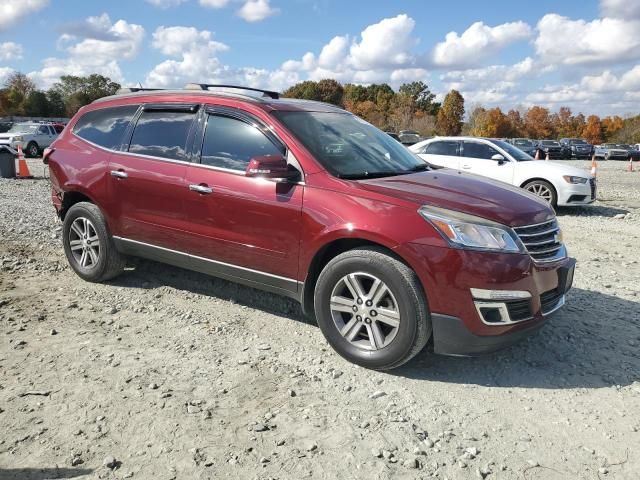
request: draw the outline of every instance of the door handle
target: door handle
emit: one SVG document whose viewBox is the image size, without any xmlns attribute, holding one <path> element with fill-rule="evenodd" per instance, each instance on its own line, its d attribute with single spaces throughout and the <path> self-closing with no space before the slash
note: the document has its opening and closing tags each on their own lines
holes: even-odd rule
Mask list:
<svg viewBox="0 0 640 480">
<path fill-rule="evenodd" d="M 208 185 L 195 184 L 191 184 L 193 185 L 189 185 L 189 190 L 202 194 L 210 194 L 214 191 L 213 190 L 212 188 L 207 186 Z"/>
<path fill-rule="evenodd" d="M 464 164 L 463 163 L 462 168 L 466 169 L 470 169 L 471 167 L 472 166 L 468 164 Z"/>
<path fill-rule="evenodd" d="M 123 178 L 123 179 L 128 177 L 128 175 L 125 171 L 121 170 L 113 170 L 110 172 L 111 176 L 118 178 Z"/>
</svg>

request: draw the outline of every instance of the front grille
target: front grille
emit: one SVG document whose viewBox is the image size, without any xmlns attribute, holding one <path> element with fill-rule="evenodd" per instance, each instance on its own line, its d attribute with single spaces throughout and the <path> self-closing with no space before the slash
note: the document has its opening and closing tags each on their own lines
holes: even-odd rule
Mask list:
<svg viewBox="0 0 640 480">
<path fill-rule="evenodd" d="M 519 321 L 528 319 L 532 317 L 531 309 L 530 304 L 531 303 L 529 298 L 525 299 L 519 300 L 509 300 L 505 301 L 506 306 L 509 313 L 510 319 L 513 321 Z"/>
<path fill-rule="evenodd" d="M 545 292 L 540 296 L 541 306 L 542 313 L 545 314 L 551 311 L 556 307 L 563 297 L 563 293 L 558 291 L 557 288 L 549 291 Z"/>
<path fill-rule="evenodd" d="M 555 260 L 563 255 L 564 248 L 562 244 L 559 240 L 559 227 L 555 218 L 549 221 L 539 224 L 519 227 L 515 227 L 514 230 L 526 248 L 531 257 L 537 261 L 546 262 Z"/>
</svg>

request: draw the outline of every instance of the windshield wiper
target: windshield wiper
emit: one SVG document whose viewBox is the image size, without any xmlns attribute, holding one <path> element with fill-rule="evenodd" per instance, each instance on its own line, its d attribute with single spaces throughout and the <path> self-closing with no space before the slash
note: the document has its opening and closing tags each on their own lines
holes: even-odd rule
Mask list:
<svg viewBox="0 0 640 480">
<path fill-rule="evenodd" d="M 409 170 L 408 169 L 407 173 L 411 172 L 411 173 L 415 172 L 426 171 L 431 169 L 431 167 L 429 164 L 425 163 L 423 164 L 418 164 L 413 167 Z"/>
</svg>

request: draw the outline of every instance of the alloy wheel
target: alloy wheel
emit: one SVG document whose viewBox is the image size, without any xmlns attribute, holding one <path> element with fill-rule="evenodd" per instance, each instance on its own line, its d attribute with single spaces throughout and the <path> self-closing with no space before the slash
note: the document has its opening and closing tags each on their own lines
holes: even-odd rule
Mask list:
<svg viewBox="0 0 640 480">
<path fill-rule="evenodd" d="M 401 319 L 398 303 L 389 287 L 381 280 L 375 276 L 364 272 L 349 273 L 340 279 L 333 289 L 330 299 L 330 310 L 335 326 L 343 337 L 351 344 L 359 348 L 367 350 L 379 350 L 390 344 L 397 334 Z"/>
<path fill-rule="evenodd" d="M 77 264 L 83 268 L 88 269 L 97 265 L 100 257 L 100 243 L 98 235 L 94 225 L 90 220 L 84 217 L 78 217 L 73 222 L 69 230 L 69 244 L 72 255 Z"/>
<path fill-rule="evenodd" d="M 528 186 L 527 186 L 526 190 L 540 197 L 546 201 L 546 202 L 551 203 L 553 198 L 553 194 L 549 188 L 542 184 L 534 183 Z"/>
</svg>

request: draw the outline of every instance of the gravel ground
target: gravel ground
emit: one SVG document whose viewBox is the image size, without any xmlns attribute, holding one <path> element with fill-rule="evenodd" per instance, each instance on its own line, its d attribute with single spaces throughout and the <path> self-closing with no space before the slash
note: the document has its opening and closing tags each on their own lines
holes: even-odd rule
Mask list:
<svg viewBox="0 0 640 480">
<path fill-rule="evenodd" d="M 600 201 L 590 207 L 558 213 L 571 254 L 579 259 L 575 282 L 567 304 L 538 335 L 502 353 L 475 359 L 438 357 L 425 351 L 404 367 L 389 373 L 371 372 L 345 362 L 328 347 L 317 327 L 305 321 L 298 306 L 289 300 L 180 269 L 138 260 L 116 281 L 102 285 L 83 282 L 67 267 L 59 237 L 61 228 L 53 212 L 41 162 L 30 161 L 35 180 L 0 180 L 0 479 L 99 478 L 188 479 L 224 478 L 275 479 L 431 478 L 548 479 L 640 479 L 640 173 L 623 173 L 625 163 L 601 162 L 599 174 Z M 587 169 L 588 162 L 566 162 Z"/>
</svg>

